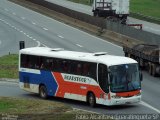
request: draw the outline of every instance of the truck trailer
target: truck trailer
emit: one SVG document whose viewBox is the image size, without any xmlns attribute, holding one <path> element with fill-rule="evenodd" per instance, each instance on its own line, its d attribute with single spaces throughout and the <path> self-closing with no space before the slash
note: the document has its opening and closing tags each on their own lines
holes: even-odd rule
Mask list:
<svg viewBox="0 0 160 120">
<path fill-rule="evenodd" d="M 92 11 L 94 16 L 104 17 L 119 18 L 117 19 L 122 20 L 126 21 L 127 19 L 128 14 L 129 16 L 129 6 L 130 0 L 93 0 L 93 7 Z"/>
<path fill-rule="evenodd" d="M 125 54 L 126 57 L 129 57 L 135 59 L 139 64 L 140 68 L 142 68 L 147 69 L 150 74 L 150 75 L 155 76 L 159 76 L 160 74 L 160 46 L 158 45 L 141 44 L 140 44 L 136 45 L 130 46 L 125 45 L 123 46 L 123 50 Z"/>
</svg>

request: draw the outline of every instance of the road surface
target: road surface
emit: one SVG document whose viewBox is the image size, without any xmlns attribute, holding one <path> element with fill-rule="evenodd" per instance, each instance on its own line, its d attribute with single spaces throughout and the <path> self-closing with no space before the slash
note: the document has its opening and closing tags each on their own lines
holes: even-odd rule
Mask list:
<svg viewBox="0 0 160 120">
<path fill-rule="evenodd" d="M 0 35 L 3 36 L 3 39 L 0 39 L 0 50 L 2 55 L 10 51 L 15 51 L 13 52 L 18 53 L 18 47 L 19 49 L 18 41 L 25 40 L 28 47 L 35 46 L 45 46 L 54 48 L 59 47 L 70 50 L 81 51 L 92 52 L 105 51 L 109 54 L 118 55 L 124 55 L 121 47 L 113 44 L 84 32 L 59 22 L 40 14 L 22 7 L 18 5 L 11 3 L 5 0 L 0 0 L 0 30 Z M 114 107 L 110 107 L 100 106 L 96 109 L 88 107 L 86 104 L 68 100 L 65 101 L 61 100 L 62 102 L 70 104 L 73 107 L 87 110 L 105 114 L 113 113 L 117 114 L 118 113 L 126 113 L 130 114 L 137 113 L 160 113 L 160 103 L 159 105 L 160 97 L 160 92 L 159 90 L 160 82 L 159 78 L 154 78 L 150 76 L 144 72 L 144 78 L 142 87 L 143 91 L 142 96 L 142 102 L 140 104 L 126 105 Z M 29 98 L 37 98 L 37 96 L 20 90 L 17 84 L 7 83 L 0 82 L 0 96 L 26 97 Z"/>
<path fill-rule="evenodd" d="M 70 9 L 84 13 L 91 15 L 93 15 L 92 11 L 92 7 L 90 6 L 80 4 L 71 2 L 66 0 L 45 0 L 56 4 L 57 4 L 61 6 L 63 6 Z M 128 24 L 143 24 L 143 30 L 146 31 L 160 35 L 160 25 L 148 22 L 141 20 L 136 19 L 134 18 L 128 17 L 128 21 L 127 19 Z"/>
</svg>

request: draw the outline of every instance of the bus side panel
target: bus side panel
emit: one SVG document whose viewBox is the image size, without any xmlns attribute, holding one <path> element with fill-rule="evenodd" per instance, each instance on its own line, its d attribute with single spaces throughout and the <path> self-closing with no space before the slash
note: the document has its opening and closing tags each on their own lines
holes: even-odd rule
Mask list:
<svg viewBox="0 0 160 120">
<path fill-rule="evenodd" d="M 56 96 L 59 97 L 65 98 L 78 100 L 82 101 L 86 101 L 87 94 L 89 91 L 93 92 L 96 98 L 98 104 L 103 104 L 107 101 L 108 104 L 108 96 L 105 97 L 105 98 L 100 95 L 105 94 L 101 89 L 98 84 L 99 83 L 97 83 L 92 79 L 91 78 L 87 80 L 84 82 L 70 81 L 65 79 L 64 76 L 64 75 L 68 75 L 66 74 L 61 73 L 53 72 L 53 74 L 56 80 L 58 85 L 58 89 L 56 93 Z M 82 76 L 77 76 L 77 77 L 81 78 L 85 78 Z M 75 75 L 71 75 L 69 76 L 73 76 Z"/>
<path fill-rule="evenodd" d="M 41 71 L 43 79 L 42 84 L 43 82 L 46 86 L 48 91 L 48 95 L 51 96 L 56 96 L 56 92 L 58 88 L 57 82 L 56 81 L 53 76 L 51 71 Z"/>
<path fill-rule="evenodd" d="M 52 77 L 52 73 L 49 71 L 40 71 L 40 74 L 25 72 L 19 72 L 20 79 L 20 83 L 24 83 L 23 86 L 20 87 L 23 88 L 25 90 L 32 92 L 39 93 L 39 86 L 40 84 L 44 84 L 46 86 L 48 93 L 49 96 L 55 96 L 56 91 L 58 87 L 58 86 L 53 76 Z"/>
<path fill-rule="evenodd" d="M 87 93 L 89 91 L 93 92 L 96 98 L 97 103 L 100 104 L 108 104 L 108 96 L 105 97 L 105 98 L 100 95 L 104 94 L 104 93 L 96 82 L 92 79 L 91 78 L 85 83 L 73 81 L 68 81 L 62 76 L 65 74 L 61 73 L 48 71 L 39 71 L 39 73 L 33 73 L 33 71 L 32 69 L 32 73 L 26 72 L 21 72 L 19 73 L 20 77 L 20 83 L 24 83 L 22 89 L 26 90 L 30 92 L 39 93 L 39 86 L 40 84 L 44 84 L 46 87 L 48 91 L 48 95 L 51 96 L 53 96 L 65 98 L 78 100 L 82 101 L 86 101 Z M 84 78 L 83 76 L 79 76 L 80 78 Z M 73 76 L 75 75 L 71 75 L 69 76 Z"/>
</svg>

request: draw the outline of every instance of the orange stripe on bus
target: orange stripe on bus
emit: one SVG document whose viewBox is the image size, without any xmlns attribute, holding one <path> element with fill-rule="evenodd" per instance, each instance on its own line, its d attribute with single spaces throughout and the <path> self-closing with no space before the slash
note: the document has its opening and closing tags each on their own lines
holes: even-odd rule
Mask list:
<svg viewBox="0 0 160 120">
<path fill-rule="evenodd" d="M 99 88 L 101 87 L 87 84 L 78 83 L 74 82 L 65 81 L 62 76 L 61 73 L 54 72 L 51 74 L 53 74 L 56 80 L 58 85 L 58 89 L 56 95 L 58 97 L 64 97 L 65 93 L 69 93 L 74 94 L 82 95 L 86 96 L 88 91 L 93 91 L 96 97 L 99 98 L 100 98 L 100 94 L 104 92 Z M 86 87 L 86 89 L 81 89 L 81 85 L 82 86 Z"/>
<path fill-rule="evenodd" d="M 135 90 L 137 91 L 124 92 L 120 93 L 116 93 L 116 96 L 124 97 L 137 95 L 138 94 L 140 93 L 140 90 Z"/>
</svg>

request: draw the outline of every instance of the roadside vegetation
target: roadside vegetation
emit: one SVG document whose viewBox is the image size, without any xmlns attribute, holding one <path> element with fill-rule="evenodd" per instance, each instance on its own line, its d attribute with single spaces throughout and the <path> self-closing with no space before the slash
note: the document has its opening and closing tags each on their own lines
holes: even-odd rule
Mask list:
<svg viewBox="0 0 160 120">
<path fill-rule="evenodd" d="M 160 11 L 159 13 L 160 9 L 160 0 L 129 0 L 131 1 L 130 6 L 130 10 L 131 12 L 141 14 L 145 16 L 150 16 L 155 18 L 159 18 L 160 20 Z M 88 5 L 92 5 L 93 0 L 67 0 L 70 1 L 74 2 Z"/>
<path fill-rule="evenodd" d="M 138 13 L 142 14 L 146 16 L 150 16 L 155 18 L 159 18 L 160 20 L 160 11 L 159 13 L 160 9 L 160 0 L 131 0 L 131 7 L 130 5 L 131 12 Z"/>
<path fill-rule="evenodd" d="M 0 97 L 0 117 L 2 117 L 2 119 L 13 120 L 82 120 L 86 119 L 90 120 L 92 119 L 97 120 L 95 119 L 104 120 L 113 120 L 110 116 L 99 114 L 97 114 L 86 111 L 75 109 L 74 109 L 68 105 L 58 102 L 48 100 L 30 99 L 14 98 L 4 97 Z"/>
<path fill-rule="evenodd" d="M 70 120 L 74 120 L 76 115 L 76 113 L 70 106 L 57 102 L 49 101 L 45 100 L 29 99 L 11 98 L 4 97 L 0 97 L 0 114 L 4 117 L 10 116 L 12 119 L 17 117 L 19 118 L 26 119 L 24 118 L 28 119 L 33 120 L 31 119 L 38 120 L 46 120 L 44 119 L 51 120 L 66 120 L 66 119 Z"/>
<path fill-rule="evenodd" d="M 7 55 L 0 57 L 0 78 L 11 78 L 15 79 L 18 78 L 18 55 L 14 54 L 10 54 L 12 55 Z"/>
</svg>

